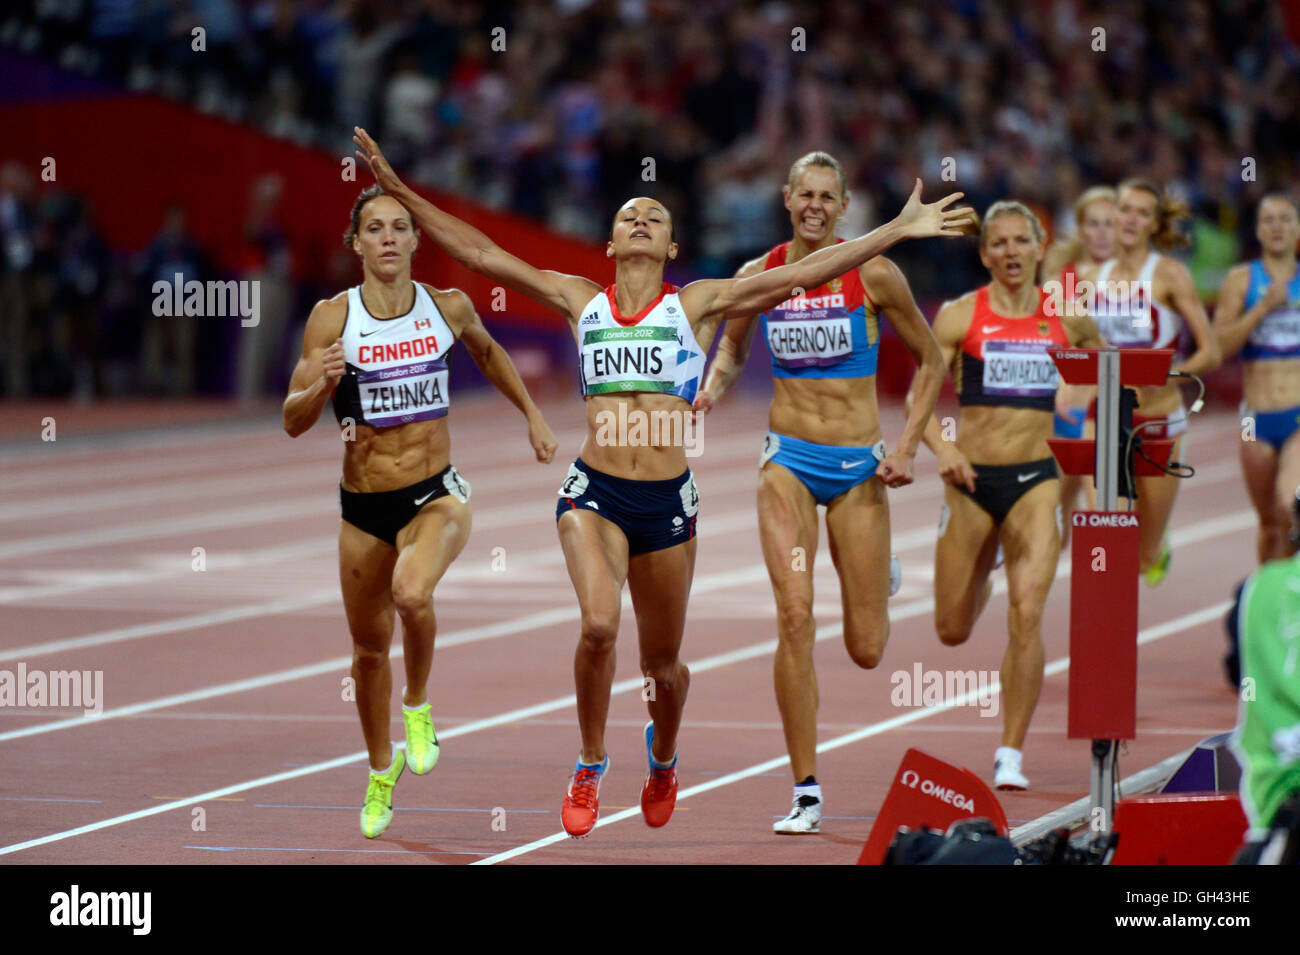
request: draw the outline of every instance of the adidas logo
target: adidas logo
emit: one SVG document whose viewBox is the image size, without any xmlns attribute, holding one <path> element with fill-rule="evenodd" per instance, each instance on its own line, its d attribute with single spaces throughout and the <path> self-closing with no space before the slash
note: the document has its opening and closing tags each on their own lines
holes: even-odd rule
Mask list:
<svg viewBox="0 0 1300 955">
<path fill-rule="evenodd" d="M 580 322 L 580 326 L 594 325 L 599 323 L 600 318 L 598 313 L 591 313 L 583 318 Z"/>
</svg>

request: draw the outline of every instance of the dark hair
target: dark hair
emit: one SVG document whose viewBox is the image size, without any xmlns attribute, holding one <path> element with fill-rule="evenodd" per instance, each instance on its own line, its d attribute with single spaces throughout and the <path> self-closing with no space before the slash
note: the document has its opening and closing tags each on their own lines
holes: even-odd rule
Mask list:
<svg viewBox="0 0 1300 955">
<path fill-rule="evenodd" d="M 1169 195 L 1158 186 L 1148 180 L 1133 178 L 1121 182 L 1117 188 L 1117 194 L 1127 188 L 1139 189 L 1150 193 L 1156 200 L 1156 229 L 1151 238 L 1151 244 L 1164 252 L 1177 248 L 1187 248 L 1191 246 L 1191 240 L 1180 231 L 1179 226 L 1190 218 L 1187 205 L 1181 200 Z"/>
<path fill-rule="evenodd" d="M 653 200 L 665 210 L 669 217 L 670 223 L 670 243 L 676 243 L 675 230 L 675 219 L 665 205 L 657 200 Z M 618 216 L 624 207 L 620 206 L 611 219 L 611 226 L 609 239 L 612 241 L 613 235 L 613 229 L 618 219 Z"/>
<path fill-rule="evenodd" d="M 359 232 L 361 214 L 364 207 L 368 202 L 376 198 L 389 195 L 380 185 L 376 183 L 362 190 L 355 201 L 350 214 L 350 224 L 343 236 L 344 247 L 351 251 L 353 240 Z M 406 210 L 414 231 L 419 236 L 419 229 L 409 211 Z"/>
</svg>

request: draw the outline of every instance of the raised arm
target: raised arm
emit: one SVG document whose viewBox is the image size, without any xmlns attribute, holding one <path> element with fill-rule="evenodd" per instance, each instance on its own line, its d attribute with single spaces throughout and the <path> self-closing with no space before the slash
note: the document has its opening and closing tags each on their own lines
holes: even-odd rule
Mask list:
<svg viewBox="0 0 1300 955">
<path fill-rule="evenodd" d="M 1196 343 L 1196 351 L 1179 366 L 1171 370 L 1196 375 L 1203 375 L 1217 368 L 1221 362 L 1221 355 L 1218 339 L 1211 329 L 1209 321 L 1189 272 L 1182 263 L 1165 257 L 1160 263 L 1159 270 L 1164 271 L 1170 304 L 1184 317 Z"/>
<path fill-rule="evenodd" d="M 899 487 L 911 483 L 913 476 L 913 461 L 926 426 L 932 417 L 945 374 L 943 357 L 934 335 L 916 304 L 905 277 L 897 265 L 885 258 L 879 257 L 867 263 L 861 270 L 864 284 L 869 287 L 873 301 L 895 330 L 918 366 L 909 393 L 908 418 L 898 444 L 881 464 L 880 471 L 883 482 L 889 487 Z"/>
<path fill-rule="evenodd" d="M 970 208 L 948 208 L 964 194 L 953 193 L 934 203 L 924 204 L 920 201 L 922 183 L 918 178 L 913 192 L 904 208 L 895 219 L 859 238 L 830 246 L 802 258 L 797 263 L 763 271 L 749 277 L 695 282 L 682 289 L 681 298 L 687 313 L 699 321 L 722 321 L 748 317 L 766 310 L 806 290 L 815 288 L 877 256 L 896 243 L 908 239 L 961 236 L 972 215 Z"/>
<path fill-rule="evenodd" d="M 302 354 L 293 372 L 283 410 L 283 428 L 292 437 L 296 437 L 311 428 L 317 421 L 326 402 L 333 394 L 339 380 L 346 370 L 341 334 L 346 315 L 345 293 L 332 300 L 319 301 L 310 314 L 304 333 Z"/>
<path fill-rule="evenodd" d="M 697 395 L 695 409 L 706 415 L 735 382 L 747 361 L 752 345 L 754 333 L 759 324 L 759 316 L 753 314 L 746 320 L 736 320 L 726 325 L 703 387 Z M 762 272 L 766 257 L 758 257 L 742 265 L 734 277 L 742 278 Z"/>
<path fill-rule="evenodd" d="M 1286 284 L 1275 281 L 1271 283 L 1263 298 L 1249 309 L 1245 309 L 1245 299 L 1249 288 L 1250 274 L 1248 265 L 1238 265 L 1231 269 L 1223 281 L 1215 311 L 1213 328 L 1221 350 L 1222 358 L 1226 360 L 1238 353 L 1246 343 L 1254 329 L 1269 312 L 1286 304 L 1287 296 Z"/>
<path fill-rule="evenodd" d="M 367 162 L 378 184 L 390 195 L 407 208 L 423 232 L 460 264 L 524 295 L 574 321 L 600 287 L 588 279 L 554 271 L 538 269 L 501 248 L 477 228 L 440 209 L 413 191 L 397 177 L 375 143 L 362 128 L 354 127 L 354 141 L 358 147 L 357 154 Z"/>
</svg>

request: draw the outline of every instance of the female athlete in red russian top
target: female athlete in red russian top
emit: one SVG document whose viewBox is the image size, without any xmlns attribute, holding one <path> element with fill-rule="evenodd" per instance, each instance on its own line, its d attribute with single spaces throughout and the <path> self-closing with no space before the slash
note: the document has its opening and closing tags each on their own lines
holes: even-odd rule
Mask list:
<svg viewBox="0 0 1300 955">
<path fill-rule="evenodd" d="M 1049 448 L 1058 378 L 1049 347 L 1099 347 L 1102 343 L 1092 319 L 1064 308 L 1033 281 L 1043 252 L 1044 233 L 1036 216 L 1020 202 L 999 201 L 986 211 L 981 230 L 980 256 L 992 279 L 990 284 L 942 305 L 933 329 L 946 365 L 951 368 L 961 409 L 955 444 L 943 440 L 940 422 L 931 415 L 923 440 L 937 456 L 945 490 L 936 548 L 934 585 L 936 630 L 941 641 L 949 646 L 965 643 L 992 592 L 990 577 L 999 543 L 1004 553 L 1009 594 L 1008 644 L 999 673 L 1005 710 L 1002 744 L 995 753 L 995 785 L 1002 789 L 1025 789 L 1029 784 L 1022 771 L 1022 747 L 1042 687 L 1044 659 L 1041 631 L 1043 609 L 1060 554 L 1060 507 L 1056 465 Z"/>
<path fill-rule="evenodd" d="M 1225 359 L 1240 351 L 1243 368 L 1242 440 L 1240 458 L 1248 490 L 1259 517 L 1257 551 L 1259 562 L 1292 556 L 1296 547 L 1290 536 L 1291 518 L 1300 482 L 1300 329 L 1300 271 L 1297 267 L 1297 244 L 1300 240 L 1300 205 L 1294 197 L 1280 192 L 1263 197 L 1258 207 L 1256 233 L 1261 249 L 1261 258 L 1234 267 L 1224 279 L 1213 325 Z"/>
<path fill-rule="evenodd" d="M 315 305 L 307 322 L 301 357 L 293 373 L 283 411 L 284 429 L 294 438 L 313 427 L 330 397 L 344 437 L 339 564 L 343 598 L 353 643 L 352 676 L 371 769 L 360 825 L 368 839 L 382 834 L 392 819 L 392 790 L 407 763 L 417 775 L 431 771 L 440 752 L 427 695 L 436 631 L 432 591 L 468 539 L 471 524 L 470 487 L 450 463 L 448 364 L 455 341 L 462 341 L 485 376 L 527 416 L 529 440 L 540 462 L 552 460 L 556 439 L 529 396 L 510 359 L 485 330 L 467 296 L 457 289 L 439 290 L 411 280 L 411 262 L 419 237 L 408 209 L 375 185 L 357 197 L 344 242 L 361 258 L 363 283 Z M 405 752 L 390 739 L 392 679 L 389 657 L 395 614 L 402 622 L 406 684 L 402 696 L 406 738 Z"/>
<path fill-rule="evenodd" d="M 613 675 L 623 585 L 628 585 L 636 615 L 642 674 L 654 681 L 644 735 L 648 768 L 640 797 L 646 824 L 662 827 L 671 816 L 677 794 L 676 745 L 690 674 L 679 658 L 695 555 L 699 496 L 681 442 L 655 428 L 633 427 L 611 438 L 609 422 L 690 416 L 711 339 L 720 321 L 750 316 L 790 299 L 794 288 L 815 288 L 853 269 L 902 239 L 955 235 L 969 212 L 951 207 L 960 193 L 929 205 L 920 203 L 920 181 L 898 218 L 869 234 L 815 253 L 796 263 L 745 278 L 696 281 L 680 290 L 664 282 L 664 265 L 678 254 L 669 212 L 653 198 L 632 198 L 616 213 L 606 251 L 615 264 L 615 283 L 604 288 L 587 278 L 540 270 L 503 250 L 477 229 L 435 207 L 400 182 L 363 129 L 354 138 L 380 184 L 404 202 L 428 235 L 462 264 L 564 315 L 577 341 L 589 435 L 559 492 L 556 522 L 568 569 L 581 607 L 581 633 L 574 661 L 581 749 L 562 807 L 562 825 L 571 836 L 584 836 L 596 825 L 599 784 L 609 764 L 604 735 Z"/>
<path fill-rule="evenodd" d="M 818 542 L 818 505 L 825 505 L 829 547 L 841 584 L 844 641 L 851 659 L 862 668 L 874 668 L 881 660 L 889 632 L 887 598 L 897 587 L 897 560 L 890 555 L 889 507 L 885 489 L 912 483 L 914 453 L 938 397 L 944 374 L 940 352 L 899 268 L 880 256 L 762 314 L 764 336 L 772 355 L 774 393 L 760 462 L 758 504 L 760 539 L 777 606 L 778 646 L 774 661 L 776 695 L 795 782 L 792 810 L 773 825 L 776 833 L 818 833 L 824 802 L 816 776 L 818 685 L 814 667 L 813 564 Z M 797 262 L 816 251 L 836 244 L 835 225 L 850 204 L 842 167 L 830 154 L 814 151 L 793 163 L 783 195 L 795 237 L 740 268 L 738 279 Z M 886 314 L 920 368 L 916 376 L 916 397 L 897 447 L 886 454 L 876 397 L 875 378 L 881 316 Z M 728 324 L 697 406 L 706 414 L 735 381 L 746 362 L 759 316 Z"/>
</svg>

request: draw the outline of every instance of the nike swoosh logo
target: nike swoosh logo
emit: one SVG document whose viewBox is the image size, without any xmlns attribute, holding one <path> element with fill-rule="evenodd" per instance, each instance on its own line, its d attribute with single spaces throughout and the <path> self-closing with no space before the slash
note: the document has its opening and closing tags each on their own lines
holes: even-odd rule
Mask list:
<svg viewBox="0 0 1300 955">
<path fill-rule="evenodd" d="M 850 462 L 841 461 L 841 465 L 842 469 L 850 469 L 866 463 L 866 459 L 861 459 L 861 460 Z"/>
<path fill-rule="evenodd" d="M 369 331 L 362 331 L 359 333 L 359 337 L 366 337 L 379 331 L 384 330 L 381 328 L 376 328 Z"/>
<path fill-rule="evenodd" d="M 417 506 L 421 505 L 431 498 L 435 492 L 430 492 L 414 502 Z"/>
<path fill-rule="evenodd" d="M 1019 483 L 1023 483 L 1037 476 L 1041 472 L 1032 472 L 1028 475 L 1022 474 L 1018 474 L 1017 479 Z"/>
<path fill-rule="evenodd" d="M 1003 327 L 999 325 L 993 326 L 981 326 L 981 334 L 990 334 L 994 332 L 998 331 Z"/>
</svg>

